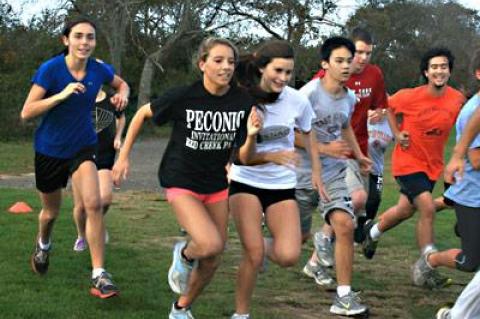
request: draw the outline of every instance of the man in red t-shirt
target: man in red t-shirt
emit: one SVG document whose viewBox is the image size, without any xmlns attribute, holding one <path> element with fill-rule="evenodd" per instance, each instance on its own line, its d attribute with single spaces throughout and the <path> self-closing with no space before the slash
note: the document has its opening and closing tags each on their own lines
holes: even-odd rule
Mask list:
<svg viewBox="0 0 480 319">
<path fill-rule="evenodd" d="M 369 110 L 377 110 L 376 117 L 381 117 L 386 114 L 387 102 L 383 73 L 379 67 L 370 63 L 373 47 L 373 38 L 368 31 L 357 27 L 351 31 L 351 39 L 354 43 L 356 50 L 352 64 L 353 73 L 345 85 L 350 89 L 354 91 L 357 98 L 357 102 L 351 120 L 351 124 L 362 153 L 368 156 L 368 136 L 367 123 Z M 376 216 L 365 216 L 364 210 L 368 195 L 368 172 L 362 172 L 356 160 L 351 159 L 351 153 L 345 141 L 338 140 L 325 147 L 326 155 L 339 158 L 349 158 L 347 165 L 346 180 L 355 213 L 358 217 L 357 222 L 357 228 L 355 232 L 355 241 L 360 242 L 364 239 L 363 225 L 367 219 L 372 219 Z M 333 235 L 331 227 L 325 224 L 321 232 L 317 232 L 314 236 L 315 251 L 311 258 L 312 265 L 316 261 L 325 266 L 333 266 L 333 252 L 331 240 Z M 323 78 L 325 70 L 319 70 L 314 78 L 318 77 Z M 302 220 L 307 219 L 302 216 Z"/>
<path fill-rule="evenodd" d="M 363 248 L 365 256 L 369 259 L 373 258 L 379 238 L 382 233 L 394 227 L 412 216 L 417 209 L 420 213 L 419 219 L 417 223 L 417 242 L 423 258 L 436 251 L 434 244 L 433 227 L 435 212 L 435 206 L 432 192 L 435 183 L 442 173 L 444 149 L 447 142 L 450 131 L 465 100 L 463 94 L 447 85 L 453 65 L 454 57 L 448 49 L 442 48 L 435 48 L 430 50 L 423 56 L 420 66 L 422 74 L 426 80 L 427 84 L 416 88 L 400 90 L 389 99 L 389 121 L 397 143 L 392 154 L 392 173 L 400 186 L 400 197 L 398 203 L 380 216 L 378 224 L 370 223 L 365 224 L 366 238 Z M 449 282 L 434 272 L 427 284 L 432 288 L 441 287 Z"/>
</svg>

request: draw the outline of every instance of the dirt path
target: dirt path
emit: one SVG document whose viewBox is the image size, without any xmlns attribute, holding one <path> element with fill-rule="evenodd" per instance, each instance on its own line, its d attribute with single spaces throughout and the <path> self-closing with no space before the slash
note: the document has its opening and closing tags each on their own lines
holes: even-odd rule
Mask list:
<svg viewBox="0 0 480 319">
<path fill-rule="evenodd" d="M 134 147 L 131 156 L 131 166 L 128 180 L 121 185 L 121 190 L 140 190 L 157 191 L 161 189 L 158 182 L 157 173 L 159 163 L 169 139 L 149 139 L 147 140 L 139 140 Z M 32 172 L 17 176 L 5 175 L 0 175 L 0 187 L 27 188 L 35 188 L 34 175 Z"/>
</svg>

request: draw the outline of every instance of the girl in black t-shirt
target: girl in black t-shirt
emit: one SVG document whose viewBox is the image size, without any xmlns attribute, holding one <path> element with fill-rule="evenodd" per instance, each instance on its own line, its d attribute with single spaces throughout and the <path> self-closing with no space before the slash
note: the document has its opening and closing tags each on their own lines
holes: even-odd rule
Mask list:
<svg viewBox="0 0 480 319">
<path fill-rule="evenodd" d="M 100 200 L 104 215 L 106 214 L 112 201 L 112 175 L 111 171 L 114 163 L 116 153 L 120 148 L 122 135 L 126 121 L 124 111 L 117 111 L 111 101 L 112 94 L 107 94 L 102 88 L 97 94 L 95 107 L 92 113 L 92 118 L 97 134 L 98 141 L 97 145 L 96 160 L 100 190 Z M 77 231 L 77 238 L 74 244 L 73 250 L 79 252 L 84 251 L 87 247 L 87 243 L 85 235 L 85 227 L 86 217 L 84 207 L 79 199 L 74 186 L 74 203 L 73 216 Z M 105 229 L 105 242 L 108 243 L 108 233 Z"/>
<path fill-rule="evenodd" d="M 129 164 L 128 156 L 135 140 L 145 120 L 152 118 L 157 125 L 171 122 L 173 126 L 169 143 L 163 156 L 159 171 L 160 185 L 165 188 L 167 200 L 171 205 L 181 227 L 185 229 L 192 240 L 179 242 L 174 246 L 173 261 L 168 274 L 169 285 L 174 292 L 182 295 L 171 307 L 170 318 L 178 318 L 193 317 L 188 309 L 211 279 L 219 263 L 219 256 L 223 251 L 226 240 L 228 219 L 227 182 L 225 167 L 231 157 L 232 150 L 238 147 L 238 159 L 245 163 L 251 157 L 254 149 L 256 135 L 261 125 L 261 120 L 252 106 L 254 102 L 247 93 L 231 83 L 238 55 L 235 47 L 229 41 L 216 38 L 208 38 L 201 43 L 198 53 L 197 63 L 203 74 L 202 80 L 191 85 L 170 90 L 159 98 L 141 107 L 137 112 L 131 122 L 122 148 L 113 169 L 114 182 L 118 185 L 121 179 L 125 179 L 128 172 Z"/>
</svg>

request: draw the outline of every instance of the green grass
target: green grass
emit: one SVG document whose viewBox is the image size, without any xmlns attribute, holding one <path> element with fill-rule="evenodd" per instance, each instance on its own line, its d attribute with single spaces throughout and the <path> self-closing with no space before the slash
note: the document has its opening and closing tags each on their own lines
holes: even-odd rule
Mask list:
<svg viewBox="0 0 480 319">
<path fill-rule="evenodd" d="M 32 143 L 23 141 L 16 142 L 0 142 L 0 174 L 6 174 L 17 175 L 22 173 L 26 173 L 33 172 L 34 168 L 33 166 L 34 162 L 34 153 Z"/>
<path fill-rule="evenodd" d="M 175 297 L 169 290 L 166 277 L 171 258 L 171 248 L 179 233 L 177 224 L 169 206 L 159 199 L 161 194 L 140 192 L 115 193 L 114 202 L 106 218 L 111 240 L 107 252 L 107 270 L 112 273 L 121 290 L 121 297 L 103 301 L 89 296 L 90 259 L 87 253 L 75 253 L 72 248 L 75 237 L 75 231 L 71 216 L 72 203 L 71 194 L 66 191 L 61 214 L 56 224 L 53 237 L 54 249 L 48 274 L 42 278 L 30 271 L 29 258 L 33 248 L 40 203 L 35 191 L 2 188 L 0 198 L 0 318 L 165 318 Z M 452 270 L 440 270 L 454 279 L 455 285 L 446 289 L 433 292 L 413 286 L 410 281 L 410 267 L 418 257 L 414 234 L 415 222 L 415 217 L 392 230 L 382 237 L 377 254 L 372 261 L 365 260 L 358 249 L 355 258 L 353 287 L 362 290 L 362 298 L 371 309 L 371 318 L 425 319 L 432 318 L 437 307 L 444 303 L 454 301 L 472 275 Z M 283 269 L 270 264 L 267 272 L 259 276 L 252 307 L 252 316 L 257 319 L 336 318 L 328 314 L 332 295 L 301 274 L 301 269 L 311 253 L 311 244 L 306 244 L 303 249 L 301 261 L 295 268 Z M 193 311 L 196 318 L 229 318 L 234 309 L 234 296 L 235 274 L 240 257 L 240 245 L 234 227 L 230 224 L 228 248 L 224 256 L 224 260 L 213 281 L 194 305 Z M 438 214 L 435 231 L 439 248 L 459 247 L 459 242 L 452 230 L 455 220 L 452 209 Z M 388 173 L 380 212 L 394 204 L 398 198 L 398 187 Z M 34 214 L 14 215 L 5 212 L 10 205 L 19 200 L 28 202 L 34 209 Z M 314 218 L 315 228 L 321 224 L 318 213 Z M 28 157 L 20 148 L 19 154 Z M 440 193 L 442 187 L 437 187 L 436 194 Z M 4 162 L 3 151 L 0 162 Z"/>
</svg>

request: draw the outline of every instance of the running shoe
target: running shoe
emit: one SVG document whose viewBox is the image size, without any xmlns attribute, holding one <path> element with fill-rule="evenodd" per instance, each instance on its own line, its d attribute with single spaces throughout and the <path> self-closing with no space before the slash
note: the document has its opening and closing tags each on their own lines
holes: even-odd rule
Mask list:
<svg viewBox="0 0 480 319">
<path fill-rule="evenodd" d="M 47 273 L 49 265 L 49 257 L 50 249 L 46 250 L 42 250 L 37 242 L 35 245 L 35 249 L 31 257 L 31 266 L 33 271 L 38 274 L 43 275 Z"/>
<path fill-rule="evenodd" d="M 364 228 L 365 230 L 365 240 L 363 241 L 362 248 L 364 256 L 368 259 L 372 259 L 374 257 L 378 243 L 378 240 L 375 240 L 371 237 L 370 232 L 371 228 L 375 225 L 373 220 L 368 220 L 365 224 Z"/>
<path fill-rule="evenodd" d="M 194 319 L 194 318 L 189 307 L 187 308 L 177 309 L 175 306 L 175 304 L 172 304 L 172 307 L 169 315 L 169 319 Z"/>
<path fill-rule="evenodd" d="M 333 267 L 334 263 L 334 257 L 333 244 L 331 240 L 323 236 L 322 232 L 315 232 L 313 241 L 314 243 L 316 253 L 321 266 L 328 267 Z"/>
<path fill-rule="evenodd" d="M 346 296 L 340 297 L 336 295 L 333 303 L 330 309 L 330 312 L 338 315 L 349 316 L 362 314 L 368 311 L 368 307 L 360 303 L 361 302 L 360 298 L 358 294 L 352 291 L 350 291 Z"/>
<path fill-rule="evenodd" d="M 452 318 L 451 313 L 451 308 L 449 307 L 441 307 L 436 314 L 436 319 L 450 319 Z"/>
<path fill-rule="evenodd" d="M 250 319 L 250 315 L 248 314 L 240 314 L 234 313 L 231 317 L 230 319 Z"/>
<path fill-rule="evenodd" d="M 173 251 L 173 259 L 168 274 L 168 280 L 170 287 L 172 291 L 178 294 L 183 294 L 186 292 L 190 275 L 196 263 L 190 263 L 185 260 L 184 259 L 181 254 L 183 248 L 186 246 L 187 242 L 185 241 L 180 241 L 175 244 Z"/>
<path fill-rule="evenodd" d="M 448 286 L 452 283 L 452 279 L 444 276 L 440 275 L 438 271 L 430 266 L 427 261 L 428 255 L 430 254 L 424 254 L 416 261 L 412 269 L 412 278 L 414 285 L 426 287 L 430 289 L 437 289 L 442 288 Z"/>
<path fill-rule="evenodd" d="M 329 289 L 333 289 L 336 285 L 335 280 L 329 275 L 327 271 L 323 266 L 319 265 L 314 265 L 309 262 L 307 262 L 303 269 L 303 273 L 309 277 L 314 279 L 317 284 L 325 288 Z"/>
<path fill-rule="evenodd" d="M 81 237 L 78 237 L 75 242 L 74 245 L 73 250 L 77 252 L 81 252 L 86 250 L 87 248 L 87 243 L 85 239 Z"/>
<path fill-rule="evenodd" d="M 110 298 L 119 294 L 119 290 L 113 282 L 110 274 L 106 272 L 102 272 L 98 277 L 92 279 L 93 286 L 90 291 L 91 294 L 102 299 Z"/>
</svg>

